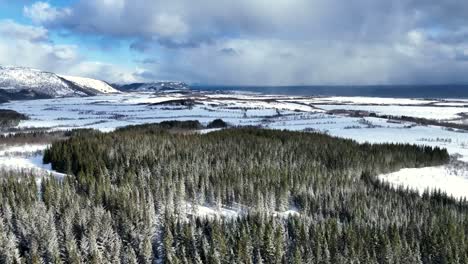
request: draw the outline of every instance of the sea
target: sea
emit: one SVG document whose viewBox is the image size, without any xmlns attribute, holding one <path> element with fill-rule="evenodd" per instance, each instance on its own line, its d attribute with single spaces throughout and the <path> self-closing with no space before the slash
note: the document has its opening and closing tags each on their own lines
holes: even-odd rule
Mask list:
<svg viewBox="0 0 468 264">
<path fill-rule="evenodd" d="M 272 94 L 298 96 L 353 96 L 376 97 L 399 98 L 413 98 L 436 99 L 446 98 L 453 99 L 468 99 L 468 85 L 386 85 L 364 86 L 322 86 L 318 85 L 310 86 L 233 86 L 211 85 L 193 85 L 191 89 L 203 91 L 218 91 L 222 92 L 231 91 L 246 92 L 266 94 Z"/>
</svg>

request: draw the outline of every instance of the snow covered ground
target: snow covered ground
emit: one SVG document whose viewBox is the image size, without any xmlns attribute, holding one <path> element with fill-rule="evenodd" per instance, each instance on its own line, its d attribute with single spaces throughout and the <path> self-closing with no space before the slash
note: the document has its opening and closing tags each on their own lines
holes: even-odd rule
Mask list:
<svg viewBox="0 0 468 264">
<path fill-rule="evenodd" d="M 326 114 L 314 104 L 306 103 L 304 98 L 288 99 L 284 96 L 278 97 L 271 96 L 234 94 L 204 94 L 198 95 L 170 94 L 156 95 L 152 93 L 129 93 L 93 97 L 24 101 L 19 101 L 3 104 L 1 108 L 12 109 L 27 115 L 31 118 L 20 123 L 19 128 L 48 128 L 52 130 L 67 130 L 75 128 L 93 128 L 105 131 L 109 131 L 122 126 L 164 121 L 165 120 L 199 120 L 205 124 L 219 117 L 234 125 L 260 125 L 271 128 L 295 130 L 317 130 L 337 136 L 354 139 L 360 142 L 370 142 L 374 143 L 387 142 L 410 143 L 445 147 L 453 154 L 460 154 L 463 160 L 468 161 L 468 134 L 449 130 L 443 127 L 427 126 L 420 126 L 406 122 L 394 123 L 385 119 L 368 117 L 362 118 Z M 338 105 L 342 107 L 348 107 L 359 108 L 374 107 L 389 108 L 384 113 L 395 114 L 412 114 L 428 117 L 445 118 L 453 116 L 464 108 L 418 106 L 411 106 L 378 106 Z M 154 105 L 152 104 L 188 98 L 194 101 L 194 106 L 168 105 Z M 403 103 L 422 103 L 428 101 L 422 100 L 401 99 Z M 398 103 L 398 99 L 378 99 L 379 103 Z M 359 98 L 351 98 L 347 101 L 367 102 L 371 99 Z M 337 98 L 308 98 L 311 102 L 315 100 L 333 100 Z M 327 110 L 335 107 L 328 105 L 319 105 Z M 339 98 L 342 102 L 347 100 Z"/>
<path fill-rule="evenodd" d="M 324 112 L 321 110 L 299 104 L 275 102 L 267 103 L 261 100 L 211 100 L 207 101 L 202 98 L 196 100 L 196 104 L 190 107 L 174 105 L 154 105 L 152 104 L 178 99 L 187 98 L 180 94 L 161 95 L 157 96 L 151 93 L 121 94 L 81 98 L 54 99 L 27 101 L 19 101 L 3 104 L 1 108 L 12 109 L 27 115 L 31 118 L 20 123 L 19 128 L 49 128 L 55 130 L 66 130 L 76 128 L 93 128 L 105 131 L 109 131 L 122 126 L 156 122 L 167 120 L 199 120 L 205 124 L 217 118 L 221 118 L 235 125 L 251 125 L 260 124 L 264 118 L 274 117 L 280 113 L 286 115 L 297 115 L 301 110 L 309 113 Z"/>
<path fill-rule="evenodd" d="M 240 216 L 245 215 L 249 213 L 250 208 L 243 206 L 235 208 L 236 207 L 228 207 L 222 206 L 218 208 L 211 206 L 200 206 L 202 205 L 194 206 L 188 202 L 184 205 L 186 208 L 186 213 L 189 215 L 196 215 L 201 217 L 210 218 L 236 218 Z M 268 212 L 271 216 L 276 217 L 287 218 L 287 217 L 300 215 L 299 211 L 295 208 L 291 208 L 288 210 L 279 212 L 277 211 L 272 212 Z"/>
<path fill-rule="evenodd" d="M 448 119 L 461 118 L 458 113 L 468 113 L 467 102 L 455 99 L 445 100 L 433 100 L 351 97 L 296 97 L 237 93 L 213 94 L 200 92 L 159 94 L 145 92 L 113 94 L 91 97 L 24 101 L 15 101 L 1 105 L 0 108 L 16 110 L 29 116 L 29 120 L 21 121 L 19 127 L 24 129 L 33 128 L 44 128 L 52 130 L 67 130 L 75 128 L 92 128 L 104 131 L 111 131 L 118 127 L 171 120 L 198 120 L 205 124 L 215 119 L 220 118 L 235 126 L 256 125 L 268 128 L 301 131 L 319 131 L 335 136 L 353 139 L 359 142 L 382 143 L 387 142 L 419 144 L 447 148 L 450 154 L 459 156 L 459 160 L 468 162 L 468 132 L 453 130 L 437 126 L 423 126 L 407 122 L 396 122 L 381 118 L 369 117 L 361 118 L 327 113 L 327 110 L 340 109 L 363 110 L 392 115 L 404 115 L 434 119 Z M 452 188 L 459 185 L 457 181 L 462 180 L 459 173 L 448 177 L 443 167 L 439 169 L 412 169 L 404 171 L 405 175 L 422 174 L 433 179 L 440 174 L 441 180 L 433 180 L 442 190 L 460 197 L 461 189 Z M 24 168 L 36 167 L 49 172 L 49 166 L 41 167 L 40 158 L 4 155 L 22 146 L 0 151 L 0 166 L 9 166 L 13 164 L 19 164 Z M 404 177 L 399 174 L 386 175 L 384 179 L 397 184 L 407 183 L 416 188 L 421 188 L 411 176 Z M 190 100 L 188 105 L 176 104 L 174 100 Z M 439 184 L 443 179 L 457 184 Z M 468 121 L 456 119 L 461 123 Z"/>
<path fill-rule="evenodd" d="M 346 110 L 360 110 L 365 111 L 372 112 L 383 115 L 400 116 L 408 116 L 413 117 L 440 120 L 448 120 L 455 119 L 460 117 L 460 113 L 468 113 L 468 108 L 456 106 L 447 107 L 429 106 L 410 106 L 388 105 L 331 105 L 320 105 L 316 105 L 322 109 L 329 110 L 343 109 Z"/>
<path fill-rule="evenodd" d="M 461 169 L 459 168 L 454 168 L 450 166 L 439 166 L 437 167 L 415 168 L 408 168 L 392 173 L 378 176 L 381 180 L 389 183 L 394 186 L 403 186 L 418 191 L 421 195 L 424 191 L 441 190 L 458 199 L 468 198 L 468 171 L 466 167 Z"/>
<path fill-rule="evenodd" d="M 49 145 L 40 144 L 42 145 L 34 144 L 23 144 L 25 145 L 4 146 L 6 145 L 0 146 L 0 168 L 7 170 L 11 170 L 27 172 L 31 172 L 39 178 L 51 175 L 60 178 L 66 175 L 53 171 L 50 164 L 43 164 L 43 152 Z"/>
</svg>

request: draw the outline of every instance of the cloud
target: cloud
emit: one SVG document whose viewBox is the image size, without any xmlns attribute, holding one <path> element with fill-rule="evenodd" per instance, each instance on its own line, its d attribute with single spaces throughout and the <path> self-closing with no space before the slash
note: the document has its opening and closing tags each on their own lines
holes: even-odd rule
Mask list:
<svg viewBox="0 0 468 264">
<path fill-rule="evenodd" d="M 112 82 L 128 82 L 139 81 L 134 76 L 131 69 L 111 64 L 93 61 L 89 61 L 86 57 L 79 53 L 79 48 L 75 45 L 54 44 L 48 37 L 48 31 L 42 27 L 38 27 L 20 24 L 9 20 L 4 20 L 0 22 L 0 65 L 25 66 L 62 74 L 73 75 L 103 79 Z"/>
<path fill-rule="evenodd" d="M 238 54 L 238 52 L 233 48 L 223 48 L 219 50 L 219 52 L 225 55 L 229 55 L 233 56 Z"/>
<path fill-rule="evenodd" d="M 38 2 L 25 9 L 25 14 L 37 21 L 48 25 L 70 29 L 78 32 L 123 37 L 137 37 L 143 39 L 163 39 L 174 43 L 199 42 L 228 35 L 241 36 L 271 37 L 285 39 L 311 39 L 315 38 L 364 39 L 368 40 L 391 37 L 393 32 L 397 32 L 410 24 L 417 22 L 412 13 L 406 9 L 411 6 L 410 0 L 385 1 L 363 0 L 350 1 L 330 0 L 277 0 L 273 2 L 265 0 L 247 0 L 229 1 L 201 0 L 196 2 L 189 0 L 160 0 L 156 1 L 136 0 L 108 0 L 104 1 L 86 0 L 79 0 L 68 8 L 55 8 L 44 2 Z"/>
<path fill-rule="evenodd" d="M 131 50 L 136 52 L 138 57 L 158 57 L 158 64 L 144 63 L 145 69 L 133 70 L 128 76 L 145 79 L 180 79 L 186 81 L 229 84 L 374 84 L 452 82 L 468 82 L 466 59 L 468 52 L 468 28 L 468 1 L 397 0 L 393 1 L 375 0 L 344 1 L 340 0 L 246 0 L 228 1 L 206 0 L 101 0 L 78 0 L 66 7 L 56 7 L 44 2 L 38 2 L 24 7 L 24 14 L 47 29 L 65 31 L 71 34 L 96 36 L 100 38 L 126 40 Z"/>
<path fill-rule="evenodd" d="M 135 82 L 142 81 L 142 79 L 136 77 L 135 72 L 137 72 L 137 69 L 131 69 L 111 64 L 101 62 L 97 61 L 83 61 L 74 65 L 68 70 L 70 74 L 78 76 L 83 76 L 102 80 L 106 81 L 110 83 L 130 83 Z"/>
<path fill-rule="evenodd" d="M 256 84 L 266 85 L 315 84 L 351 84 L 356 82 L 370 84 L 389 82 L 387 71 L 393 67 L 392 62 L 387 59 L 396 54 L 390 54 L 384 49 L 375 48 L 367 49 L 353 48 L 352 55 L 347 55 L 349 47 L 345 45 L 335 45 L 332 52 L 326 48 L 327 43 L 306 42 L 292 43 L 288 41 L 265 39 L 237 39 L 221 41 L 214 44 L 204 45 L 198 48 L 179 51 L 176 58 L 166 63 L 165 67 L 158 69 L 160 75 L 165 79 L 176 79 L 183 76 L 192 82 L 208 82 L 222 84 L 241 84 L 245 85 Z M 220 51 L 228 56 L 220 56 Z M 313 52 L 317 49 L 321 52 Z M 368 73 L 372 71 L 372 76 Z"/>
<path fill-rule="evenodd" d="M 146 59 L 139 60 L 135 60 L 135 62 L 143 64 L 149 64 L 149 65 L 153 64 L 157 64 L 160 62 L 156 59 L 152 58 L 144 58 Z"/>
<path fill-rule="evenodd" d="M 17 39 L 21 39 L 30 41 L 35 42 L 39 42 L 48 41 L 49 37 L 48 36 L 48 30 L 42 27 L 37 27 L 18 24 L 11 20 L 0 20 L 0 34 L 5 37 Z"/>
<path fill-rule="evenodd" d="M 139 39 L 139 40 L 134 41 L 130 44 L 129 48 L 132 50 L 142 52 L 150 51 L 153 47 L 154 45 L 151 41 L 147 40 L 143 40 Z"/>
<path fill-rule="evenodd" d="M 0 64 L 23 66 L 31 66 L 52 71 L 65 68 L 79 60 L 79 56 L 77 53 L 77 47 L 73 45 L 57 45 L 52 43 L 48 36 L 48 31 L 42 27 L 38 27 L 20 24 L 9 20 L 4 21 L 0 21 L 0 53 Z"/>
<path fill-rule="evenodd" d="M 188 25 L 182 20 L 180 16 L 167 14 L 163 13 L 153 17 L 151 28 L 155 29 L 152 33 L 157 33 L 162 37 L 184 36 L 189 30 Z"/>
<path fill-rule="evenodd" d="M 154 78 L 176 80 L 199 83 L 242 85 L 307 85 L 311 84 L 324 85 L 352 85 L 359 84 L 366 85 L 387 84 L 446 83 L 450 80 L 456 80 L 460 82 L 468 81 L 466 74 L 468 67 L 460 63 L 462 59 L 462 53 L 458 52 L 456 47 L 439 45 L 430 41 L 425 38 L 419 42 L 408 36 L 402 40 L 399 46 L 392 44 L 368 45 L 341 43 L 333 43 L 312 41 L 291 43 L 290 41 L 265 39 L 249 39 L 221 40 L 215 43 L 203 45 L 197 48 L 180 50 L 170 55 L 171 59 L 164 62 L 155 67 L 148 67 L 146 71 L 151 71 Z M 402 52 L 403 47 L 410 51 Z M 171 50 L 164 50 L 163 53 L 167 53 Z"/>
<path fill-rule="evenodd" d="M 49 3 L 45 2 L 37 2 L 29 6 L 24 6 L 23 12 L 27 17 L 31 18 L 32 21 L 36 23 L 40 23 L 44 24 L 53 23 L 58 20 L 66 17 L 71 15 L 71 10 L 66 8 L 64 9 L 59 9 L 52 7 Z"/>
<path fill-rule="evenodd" d="M 145 69 L 139 69 L 133 73 L 133 76 L 137 79 L 148 81 L 154 81 L 159 79 L 159 76 L 153 71 L 152 71 Z"/>
<path fill-rule="evenodd" d="M 468 49 L 465 50 L 459 51 L 458 51 L 455 56 L 455 59 L 459 61 L 468 61 Z"/>
</svg>

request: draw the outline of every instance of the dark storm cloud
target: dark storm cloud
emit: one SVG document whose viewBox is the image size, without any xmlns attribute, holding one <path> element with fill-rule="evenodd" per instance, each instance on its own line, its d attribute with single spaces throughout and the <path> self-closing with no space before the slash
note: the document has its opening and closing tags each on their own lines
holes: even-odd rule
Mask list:
<svg viewBox="0 0 468 264">
<path fill-rule="evenodd" d="M 462 43 L 468 43 L 468 27 L 464 28 L 461 28 L 457 30 L 453 31 L 448 31 L 446 30 L 429 34 L 430 36 L 429 35 L 430 40 L 436 42 L 449 44 L 454 45 Z"/>
<path fill-rule="evenodd" d="M 468 54 L 462 52 L 458 52 L 455 57 L 457 59 L 455 60 L 462 61 L 468 61 Z"/>
<path fill-rule="evenodd" d="M 149 51 L 152 49 L 153 45 L 152 45 L 151 41 L 145 40 L 137 40 L 133 42 L 132 42 L 129 47 L 132 50 L 138 51 L 143 53 L 144 52 Z"/>
<path fill-rule="evenodd" d="M 162 46 L 172 49 L 189 48 L 196 48 L 200 46 L 200 42 L 192 40 L 188 41 L 180 41 L 174 40 L 170 38 L 160 38 L 162 39 L 158 39 L 158 43 Z"/>
<path fill-rule="evenodd" d="M 326 83 L 338 84 L 359 83 L 390 83 L 423 82 L 432 79 L 422 77 L 436 71 L 439 79 L 454 78 L 458 81 L 468 81 L 468 77 L 454 73 L 462 72 L 467 66 L 461 65 L 460 54 L 468 54 L 465 40 L 468 17 L 468 1 L 450 0 L 439 1 L 423 0 L 357 0 L 353 1 L 331 0 L 248 0 L 228 1 L 206 0 L 161 0 L 157 1 L 137 0 L 78 0 L 74 5 L 64 8 L 57 8 L 46 3 L 38 2 L 25 8 L 25 14 L 35 22 L 50 28 L 60 28 L 79 34 L 86 34 L 134 40 L 130 48 L 148 56 L 155 52 L 164 57 L 158 67 L 145 69 L 157 77 L 181 73 L 177 77 L 188 81 L 266 84 Z"/>
<path fill-rule="evenodd" d="M 238 54 L 238 53 L 235 49 L 231 48 L 223 48 L 220 50 L 220 54 L 221 53 L 225 55 L 229 55 L 233 56 Z"/>
</svg>

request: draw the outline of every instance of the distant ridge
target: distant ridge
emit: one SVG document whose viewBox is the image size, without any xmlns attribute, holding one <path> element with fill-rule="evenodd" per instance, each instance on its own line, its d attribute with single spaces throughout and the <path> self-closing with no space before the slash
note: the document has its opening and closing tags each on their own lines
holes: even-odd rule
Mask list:
<svg viewBox="0 0 468 264">
<path fill-rule="evenodd" d="M 53 73 L 25 67 L 20 67 L 0 66 L 0 102 L 4 102 L 10 100 L 39 99 L 49 98 L 66 97 L 89 96 L 112 93 L 119 93 L 119 91 L 103 81 L 88 78 L 69 76 L 64 76 Z"/>
<path fill-rule="evenodd" d="M 122 85 L 114 85 L 116 88 L 122 91 L 129 92 L 133 91 L 144 92 L 150 92 L 155 91 L 153 92 L 176 91 L 186 91 L 190 90 L 190 86 L 183 82 L 171 81 L 157 81 L 159 82 L 138 83 L 134 83 Z"/>
</svg>

